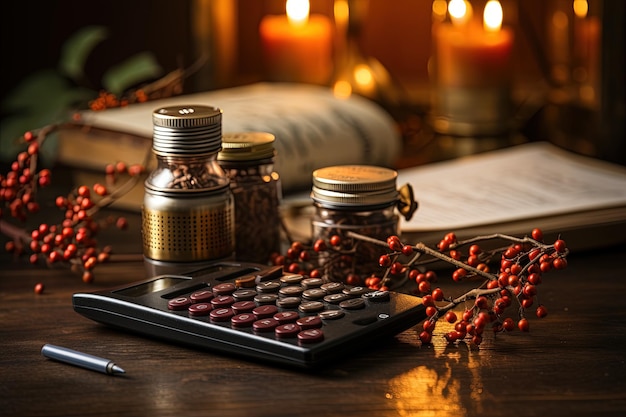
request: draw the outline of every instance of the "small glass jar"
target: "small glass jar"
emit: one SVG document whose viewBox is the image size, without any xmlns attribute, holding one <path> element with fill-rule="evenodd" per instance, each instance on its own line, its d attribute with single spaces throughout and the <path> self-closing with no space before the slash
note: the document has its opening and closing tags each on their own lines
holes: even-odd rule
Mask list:
<svg viewBox="0 0 626 417">
<path fill-rule="evenodd" d="M 396 187 L 397 171 L 387 168 L 363 165 L 347 165 L 322 168 L 313 172 L 313 186 L 311 196 L 313 200 L 314 210 L 312 221 L 312 242 L 322 239 L 329 244 L 332 236 L 337 235 L 341 239 L 338 251 L 328 251 L 320 254 L 319 264 L 326 278 L 333 281 L 344 281 L 349 274 L 355 274 L 362 280 L 381 270 L 377 260 L 385 249 L 379 245 L 349 236 L 349 231 L 385 242 L 389 236 L 399 235 L 399 215 L 397 211 L 401 197 Z"/>
<path fill-rule="evenodd" d="M 235 227 L 236 243 L 235 256 L 238 261 L 242 261 L 268 264 L 273 254 L 280 253 L 281 231 L 280 205 L 282 198 L 282 194 L 279 174 L 274 169 L 275 150 L 274 146 L 275 136 L 265 132 L 241 132 L 239 133 L 225 133 L 222 138 L 222 149 L 218 156 L 218 161 L 229 177 L 231 190 L 235 200 Z"/>
<path fill-rule="evenodd" d="M 232 257 L 235 245 L 234 224 L 234 200 L 229 187 L 229 179 L 217 161 L 217 155 L 221 148 L 222 136 L 221 126 L 222 110 L 206 106 L 173 106 L 156 109 L 153 114 L 153 151 L 157 160 L 157 167 L 150 174 L 145 183 L 145 192 L 142 210 L 142 225 L 143 247 L 145 258 L 158 263 L 199 263 Z"/>
</svg>

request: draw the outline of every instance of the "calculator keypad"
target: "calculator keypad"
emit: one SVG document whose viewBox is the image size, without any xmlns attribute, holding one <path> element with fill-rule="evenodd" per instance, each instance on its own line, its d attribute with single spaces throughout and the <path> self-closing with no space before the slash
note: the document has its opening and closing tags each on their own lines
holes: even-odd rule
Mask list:
<svg viewBox="0 0 626 417">
<path fill-rule="evenodd" d="M 286 274 L 261 281 L 257 277 L 253 280 L 249 277 L 240 278 L 232 282 L 225 282 L 168 300 L 168 309 L 178 312 L 185 311 L 191 318 L 208 320 L 214 324 L 228 325 L 233 329 L 252 329 L 256 334 L 272 335 L 278 340 L 295 339 L 301 344 L 312 344 L 324 341 L 324 322 L 329 323 L 344 319 L 346 312 L 364 309 L 371 303 L 389 301 L 389 293 L 385 291 L 377 291 L 364 287 L 354 287 L 334 282 L 327 282 L 318 278 L 310 278 L 295 274 Z"/>
</svg>

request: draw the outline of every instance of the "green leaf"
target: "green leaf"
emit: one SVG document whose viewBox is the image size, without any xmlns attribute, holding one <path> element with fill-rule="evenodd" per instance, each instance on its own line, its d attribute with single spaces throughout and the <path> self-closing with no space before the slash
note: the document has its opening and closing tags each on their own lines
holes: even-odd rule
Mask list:
<svg viewBox="0 0 626 417">
<path fill-rule="evenodd" d="M 162 69 L 153 54 L 149 52 L 144 52 L 135 55 L 116 66 L 111 68 L 104 74 L 102 82 L 105 89 L 108 91 L 118 95 L 140 82 L 150 80 L 156 78 L 162 73 Z"/>
<path fill-rule="evenodd" d="M 50 105 L 49 102 L 55 100 L 57 95 L 68 89 L 68 81 L 53 70 L 48 69 L 39 71 L 31 75 L 26 78 L 3 99 L 2 104 L 3 111 L 14 112 L 29 112 L 39 107 L 46 107 Z"/>
<path fill-rule="evenodd" d="M 84 65 L 89 55 L 93 50 L 96 45 L 108 37 L 108 30 L 102 26 L 87 26 L 80 29 L 70 38 L 63 44 L 61 54 L 59 65 L 59 71 L 74 80 L 78 80 L 84 77 Z"/>
</svg>

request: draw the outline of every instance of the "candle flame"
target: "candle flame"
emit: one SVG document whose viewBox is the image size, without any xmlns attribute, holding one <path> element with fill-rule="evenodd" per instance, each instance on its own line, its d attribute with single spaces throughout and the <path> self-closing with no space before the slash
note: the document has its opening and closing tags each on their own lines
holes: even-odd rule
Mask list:
<svg viewBox="0 0 626 417">
<path fill-rule="evenodd" d="M 457 26 L 466 24 L 471 18 L 472 14 L 472 8 L 470 3 L 466 0 L 451 0 L 448 6 L 448 12 L 450 16 L 452 23 Z"/>
<path fill-rule="evenodd" d="M 484 27 L 486 31 L 495 32 L 499 31 L 502 25 L 503 17 L 503 13 L 501 5 L 499 1 L 495 0 L 489 0 L 486 5 L 484 11 L 483 19 L 484 23 Z"/>
<path fill-rule="evenodd" d="M 289 22 L 293 25 L 299 26 L 305 24 L 308 20 L 309 15 L 310 5 L 308 0 L 286 0 L 286 12 Z"/>
<path fill-rule="evenodd" d="M 588 4 L 587 0 L 574 0 L 573 5 L 573 9 L 576 16 L 580 18 L 584 18 L 587 16 L 588 12 Z"/>
</svg>

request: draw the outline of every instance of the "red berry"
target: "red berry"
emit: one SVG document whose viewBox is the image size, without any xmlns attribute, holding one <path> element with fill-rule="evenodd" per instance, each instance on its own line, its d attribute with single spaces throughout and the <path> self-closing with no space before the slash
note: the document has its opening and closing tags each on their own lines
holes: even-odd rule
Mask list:
<svg viewBox="0 0 626 417">
<path fill-rule="evenodd" d="M 455 313 L 452 311 L 448 311 L 445 316 L 445 320 L 450 323 L 453 323 L 457 321 L 457 317 Z"/>
<path fill-rule="evenodd" d="M 338 235 L 334 235 L 330 237 L 329 242 L 332 246 L 339 246 L 341 243 L 341 237 Z"/>
<path fill-rule="evenodd" d="M 555 241 L 554 246 L 555 250 L 560 253 L 564 253 L 566 250 L 566 244 L 564 240 L 560 239 L 559 239 Z"/>
<path fill-rule="evenodd" d="M 518 325 L 519 330 L 520 330 L 523 332 L 528 332 L 529 330 L 529 323 L 527 319 L 525 318 L 523 318 L 519 320 Z"/>
<path fill-rule="evenodd" d="M 34 292 L 37 294 L 41 294 L 43 293 L 45 288 L 43 283 L 39 282 L 34 287 Z"/>
<path fill-rule="evenodd" d="M 537 228 L 533 229 L 531 234 L 532 238 L 540 242 L 544 241 L 543 240 L 543 233 L 541 229 Z"/>
<path fill-rule="evenodd" d="M 432 292 L 432 296 L 435 301 L 442 301 L 444 298 L 444 294 L 442 289 L 440 288 L 435 288 Z"/>
<path fill-rule="evenodd" d="M 543 318 L 547 316 L 548 312 L 546 307 L 542 305 L 541 305 L 537 307 L 536 314 L 538 318 Z"/>
</svg>

